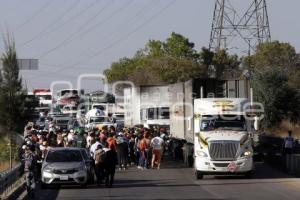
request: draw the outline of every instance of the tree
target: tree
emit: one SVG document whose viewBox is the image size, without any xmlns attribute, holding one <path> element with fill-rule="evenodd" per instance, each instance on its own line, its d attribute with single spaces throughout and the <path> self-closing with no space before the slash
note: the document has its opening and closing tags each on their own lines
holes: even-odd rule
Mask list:
<svg viewBox="0 0 300 200">
<path fill-rule="evenodd" d="M 296 69 L 291 72 L 293 73 L 290 73 L 289 80 L 289 86 L 299 91 L 297 92 L 300 92 L 300 69 Z"/>
<path fill-rule="evenodd" d="M 288 78 L 287 74 L 283 73 L 277 69 L 273 69 L 273 70 L 261 72 L 256 72 L 253 78 L 252 85 L 254 89 L 255 101 L 262 103 L 264 105 L 265 117 L 263 121 L 263 124 L 265 128 L 275 127 L 279 125 L 282 120 L 288 120 L 295 123 L 300 119 L 300 102 L 299 93 L 288 85 Z"/>
<path fill-rule="evenodd" d="M 297 55 L 293 46 L 287 43 L 281 43 L 277 41 L 269 43 L 264 43 L 257 46 L 255 54 L 244 59 L 244 64 L 251 72 L 253 78 L 252 81 L 252 86 L 254 89 L 254 94 L 256 101 L 263 103 L 265 110 L 265 117 L 262 124 L 267 128 L 279 126 L 282 120 L 288 120 L 295 123 L 300 121 L 300 108 L 299 77 L 300 73 L 297 69 Z"/>
<path fill-rule="evenodd" d="M 8 35 L 4 42 L 5 44 L 5 51 L 2 55 L 1 59 L 2 63 L 2 68 L 1 72 L 2 76 L 2 80 L 0 102 L 2 102 L 1 111 L 0 109 L 1 115 L 1 123 L 6 126 L 8 130 L 17 130 L 23 123 L 22 118 L 23 120 L 24 108 L 24 91 L 22 87 L 22 81 L 19 75 L 19 68 L 18 64 L 17 57 L 14 40 Z"/>
<path fill-rule="evenodd" d="M 104 73 L 110 83 L 121 80 L 131 81 L 138 85 L 142 84 L 147 85 L 172 83 L 180 81 L 185 81 L 189 79 L 203 76 L 205 73 L 205 67 L 199 62 L 200 56 L 194 48 L 194 43 L 190 42 L 186 37 L 176 33 L 172 33 L 165 41 L 153 40 L 149 40 L 144 49 L 138 51 L 133 58 L 123 58 L 118 61 L 113 63 L 110 68 L 104 71 Z"/>
<path fill-rule="evenodd" d="M 256 48 L 255 54 L 245 59 L 245 63 L 250 63 L 252 67 L 256 69 L 257 70 L 263 70 L 266 68 L 273 67 L 271 68 L 278 67 L 282 69 L 289 70 L 290 70 L 295 68 L 297 60 L 297 55 L 294 47 L 292 46 L 288 43 L 283 43 L 278 41 L 274 41 L 272 42 L 259 44 Z"/>
</svg>

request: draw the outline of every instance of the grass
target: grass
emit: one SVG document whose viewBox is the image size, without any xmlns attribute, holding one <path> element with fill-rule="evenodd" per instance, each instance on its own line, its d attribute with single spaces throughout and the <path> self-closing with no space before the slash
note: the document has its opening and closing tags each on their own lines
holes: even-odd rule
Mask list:
<svg viewBox="0 0 300 200">
<path fill-rule="evenodd" d="M 0 172 L 2 172 L 9 169 L 10 168 L 9 149 L 9 145 L 8 147 L 9 141 L 8 136 L 4 134 L 0 134 Z M 17 145 L 13 144 L 13 150 L 12 148 L 13 158 L 13 166 L 14 166 L 18 163 L 17 158 Z"/>
<path fill-rule="evenodd" d="M 8 170 L 10 167 L 10 161 L 8 160 L 6 161 L 1 161 L 0 166 L 0 172 L 2 172 Z M 19 162 L 17 161 L 13 161 L 13 166 L 17 165 Z"/>
</svg>

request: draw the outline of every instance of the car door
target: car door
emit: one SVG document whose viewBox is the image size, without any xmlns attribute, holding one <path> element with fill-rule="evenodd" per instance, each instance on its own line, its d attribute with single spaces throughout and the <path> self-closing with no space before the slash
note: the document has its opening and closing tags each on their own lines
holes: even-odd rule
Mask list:
<svg viewBox="0 0 300 200">
<path fill-rule="evenodd" d="M 85 162 L 85 164 L 87 168 L 89 180 L 92 184 L 94 180 L 94 177 L 93 162 L 93 161 L 86 149 L 82 149 L 84 148 L 80 149 L 82 155 Z"/>
</svg>

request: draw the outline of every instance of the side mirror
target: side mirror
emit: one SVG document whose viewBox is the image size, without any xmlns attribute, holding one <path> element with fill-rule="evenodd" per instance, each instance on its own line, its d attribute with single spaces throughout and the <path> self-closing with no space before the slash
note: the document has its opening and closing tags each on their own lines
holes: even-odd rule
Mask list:
<svg viewBox="0 0 300 200">
<path fill-rule="evenodd" d="M 254 118 L 254 128 L 257 132 L 259 129 L 259 119 L 256 115 Z"/>
<path fill-rule="evenodd" d="M 87 165 L 92 163 L 92 160 L 90 159 L 86 160 L 85 159 L 85 164 L 87 164 Z"/>
</svg>

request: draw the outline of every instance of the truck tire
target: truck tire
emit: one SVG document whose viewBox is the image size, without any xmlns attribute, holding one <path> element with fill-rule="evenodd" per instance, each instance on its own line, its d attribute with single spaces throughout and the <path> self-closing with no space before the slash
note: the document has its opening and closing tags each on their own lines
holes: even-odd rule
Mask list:
<svg viewBox="0 0 300 200">
<path fill-rule="evenodd" d="M 196 171 L 195 175 L 196 173 L 196 179 L 198 180 L 203 179 L 204 176 L 203 173 L 202 173 L 198 171 Z"/>
<path fill-rule="evenodd" d="M 244 174 L 244 175 L 246 179 L 251 179 L 253 177 L 254 173 L 253 171 L 249 171 Z"/>
<path fill-rule="evenodd" d="M 194 159 L 193 155 L 189 155 L 188 158 L 188 167 L 191 168 L 194 166 Z"/>
<path fill-rule="evenodd" d="M 44 183 L 41 183 L 41 189 L 47 189 L 48 187 L 48 185 Z"/>
</svg>

